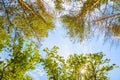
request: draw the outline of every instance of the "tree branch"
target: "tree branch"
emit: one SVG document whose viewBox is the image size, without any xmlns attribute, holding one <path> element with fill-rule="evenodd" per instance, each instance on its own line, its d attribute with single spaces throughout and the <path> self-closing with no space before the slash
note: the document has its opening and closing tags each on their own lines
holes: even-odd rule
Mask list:
<svg viewBox="0 0 120 80">
<path fill-rule="evenodd" d="M 94 4 L 93 2 L 93 5 L 87 8 L 87 10 L 83 13 L 78 15 L 78 19 L 79 18 L 83 16 L 96 6 L 101 0 L 97 0 Z M 88 5 L 88 4 L 87 3 L 87 5 Z M 83 5 L 83 7 L 84 7 L 84 6 Z"/>
<path fill-rule="evenodd" d="M 41 0 L 37 0 L 37 4 L 39 5 L 43 12 L 45 12 L 45 8 Z"/>
<path fill-rule="evenodd" d="M 35 16 L 41 17 L 40 18 L 44 21 L 42 22 L 47 23 L 45 19 L 40 15 L 37 15 L 31 7 L 22 0 L 18 0 L 19 3 L 30 11 L 31 11 L 31 13 Z"/>
<path fill-rule="evenodd" d="M 104 20 L 111 18 L 118 17 L 120 17 L 120 13 L 117 13 L 119 14 L 115 14 L 110 16 L 105 17 L 95 20 L 92 21 L 95 22 L 96 22 Z"/>
<path fill-rule="evenodd" d="M 22 0 L 18 0 L 18 1 L 21 5 L 26 6 L 24 7 L 31 11 L 33 15 L 36 15 L 36 13 L 32 10 L 28 4 L 27 4 Z"/>
</svg>

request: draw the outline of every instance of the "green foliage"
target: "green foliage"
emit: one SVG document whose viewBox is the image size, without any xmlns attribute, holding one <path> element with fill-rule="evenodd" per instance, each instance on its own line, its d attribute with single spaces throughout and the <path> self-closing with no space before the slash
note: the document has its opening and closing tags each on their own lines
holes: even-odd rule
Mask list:
<svg viewBox="0 0 120 80">
<path fill-rule="evenodd" d="M 62 7 L 62 2 L 64 1 L 60 0 L 56 0 L 54 1 L 55 5 L 55 8 L 58 10 L 64 9 Z"/>
<path fill-rule="evenodd" d="M 98 8 L 102 6 L 101 5 L 105 4 L 109 1 L 107 0 L 88 0 L 84 2 L 79 14 L 79 17 L 82 17 L 91 12 L 95 10 L 96 9 L 100 9 Z"/>
<path fill-rule="evenodd" d="M 36 2 L 34 3 L 30 3 L 25 0 L 2 0 L 0 3 L 1 8 L 0 13 L 1 13 L 0 18 L 0 52 L 3 53 L 1 52 L 6 53 L 5 52 L 10 54 L 8 59 L 4 60 L 0 60 L 0 79 L 11 80 L 31 80 L 33 79 L 29 76 L 25 74 L 28 70 L 33 69 L 34 69 L 35 65 L 40 62 L 43 66 L 47 73 L 49 79 L 60 80 L 74 80 L 74 79 L 78 80 L 82 78 L 85 78 L 85 80 L 108 80 L 106 73 L 111 70 L 116 66 L 115 64 L 111 65 L 109 65 L 110 60 L 108 59 L 103 59 L 103 55 L 102 53 L 90 54 L 85 54 L 77 55 L 79 54 L 72 55 L 71 54 L 67 60 L 63 59 L 64 58 L 56 53 L 58 53 L 57 51 L 58 47 L 54 47 L 50 50 L 46 48 L 46 49 L 43 50 L 47 53 L 45 57 L 41 57 L 39 53 L 38 47 L 32 43 L 28 43 L 21 38 L 20 39 L 20 35 L 25 38 L 28 38 L 33 36 L 39 39 L 46 37 L 48 34 L 49 30 L 53 29 L 54 27 L 53 19 L 54 15 L 53 16 L 49 14 L 50 13 L 46 11 L 47 6 L 46 8 L 44 1 L 40 0 L 36 0 Z M 109 24 L 109 28 L 107 27 L 105 31 L 107 31 L 108 35 L 113 36 L 120 36 L 120 24 L 119 26 L 120 18 L 120 14 L 116 15 L 114 15 L 114 11 L 119 12 L 120 5 L 119 7 L 120 1 L 118 0 L 110 0 L 114 2 L 114 6 L 110 7 L 114 10 L 112 14 L 111 13 L 107 14 L 105 12 L 111 8 L 105 8 L 104 12 L 100 10 L 100 7 L 104 4 L 108 5 L 108 0 L 87 0 L 84 2 L 83 0 L 82 6 L 77 16 L 71 16 L 67 15 L 62 17 L 62 20 L 66 27 L 69 31 L 68 34 L 72 37 L 76 38 L 77 37 L 82 41 L 88 37 L 90 33 L 90 27 L 86 26 L 87 21 L 89 16 L 89 23 L 93 23 L 90 18 L 94 18 L 94 15 L 92 15 L 92 11 L 94 12 L 95 8 L 96 9 L 103 13 L 102 14 L 100 21 L 105 19 L 110 20 L 109 18 L 112 18 L 113 22 L 111 21 Z M 62 10 L 63 6 L 62 7 L 63 0 L 54 0 L 55 7 L 57 11 Z M 83 69 L 85 69 L 85 74 L 79 72 Z M 115 24 L 114 19 L 114 18 L 118 19 Z M 14 33 L 15 35 L 14 39 L 10 36 L 12 35 L 13 37 Z M 103 26 L 102 25 L 101 30 L 103 30 Z M 80 1 L 82 2 L 81 0 L 77 0 L 75 1 Z M 73 0 L 69 0 L 67 1 L 71 1 Z M 91 11 L 91 15 L 89 14 Z M 13 3 L 15 4 L 10 4 Z M 6 14 L 1 14 L 4 13 Z M 109 17 L 104 17 L 107 16 Z"/>
<path fill-rule="evenodd" d="M 72 71 L 68 74 L 70 74 L 70 79 L 76 79 L 76 77 L 80 77 L 78 78 L 84 77 L 85 79 L 86 80 L 103 80 L 101 79 L 107 80 L 109 79 L 106 74 L 107 72 L 108 74 L 108 71 L 112 70 L 115 65 L 109 65 L 108 62 L 109 64 L 109 59 L 107 59 L 103 60 L 103 53 L 97 53 L 93 54 L 83 54 L 79 55 L 75 54 L 76 55 L 71 55 L 67 61 L 68 64 L 70 65 L 67 65 L 71 67 L 67 68 L 70 70 L 68 71 Z M 82 72 L 83 68 L 85 71 L 86 72 Z"/>
<path fill-rule="evenodd" d="M 18 28 L 14 32 L 17 31 L 17 32 L 20 32 L 18 34 L 23 35 L 25 38 L 28 38 L 28 37 L 34 37 L 41 40 L 42 38 L 47 37 L 49 31 L 54 28 L 54 22 L 53 22 L 54 18 L 56 17 L 53 11 L 53 15 L 52 14 L 50 14 L 49 9 L 50 9 L 49 6 L 47 5 L 47 3 L 45 3 L 45 1 L 42 0 L 37 0 L 35 2 L 31 2 L 31 1 L 24 1 L 24 0 L 11 0 L 11 1 L 8 0 L 8 1 L 5 1 L 3 0 L 1 1 L 1 15 L 0 15 L 0 27 L 7 33 L 12 34 L 14 28 Z M 119 8 L 120 6 L 119 5 L 120 3 L 119 2 L 120 2 L 119 0 L 111 0 L 111 1 L 108 0 L 85 0 L 85 1 L 82 1 L 82 0 L 54 0 L 55 10 L 56 10 L 55 13 L 59 11 L 64 13 L 64 11 L 67 12 L 61 8 L 65 8 L 61 5 L 65 3 L 68 2 L 69 4 L 70 2 L 72 3 L 73 2 L 73 5 L 74 3 L 79 2 L 81 3 L 81 6 L 80 9 L 77 8 L 75 11 L 77 11 L 77 12 L 74 12 L 75 14 L 73 14 L 74 16 L 69 16 L 70 14 L 67 14 L 67 16 L 64 16 L 64 19 L 62 15 L 62 18 L 63 18 L 63 23 L 65 23 L 65 25 L 67 25 L 68 26 L 67 29 L 69 29 L 69 35 L 70 35 L 70 37 L 78 38 L 80 41 L 83 41 L 84 39 L 88 38 L 89 34 L 91 34 L 90 32 L 92 32 L 92 28 L 90 28 L 94 26 L 94 20 L 97 21 L 101 22 L 101 23 L 96 25 L 96 26 L 101 26 L 101 28 L 97 28 L 100 29 L 102 31 L 104 29 L 105 33 L 108 33 L 109 36 L 111 36 L 111 37 L 115 35 L 111 35 L 111 31 L 109 31 L 106 28 L 111 27 L 112 26 L 112 24 L 116 24 L 114 23 L 115 18 L 117 17 L 118 20 L 117 25 L 119 23 L 119 16 L 120 14 L 117 15 L 116 16 L 113 16 L 116 12 L 119 13 L 119 11 L 120 11 Z M 109 18 L 111 18 L 111 17 L 106 17 L 106 16 L 110 16 L 110 15 L 113 16 L 110 22 L 104 22 L 104 24 L 102 23 L 102 21 L 105 21 L 106 19 L 109 20 Z M 108 8 L 108 5 L 110 2 L 113 1 L 114 3 L 113 5 L 112 4 L 110 4 L 111 5 L 111 8 Z M 96 9 L 100 13 L 97 15 L 97 13 L 95 12 Z M 101 9 L 102 6 L 104 6 L 104 9 Z M 113 11 L 112 11 L 112 14 L 111 11 L 108 10 L 112 9 Z M 74 10 L 69 11 L 71 13 L 71 11 L 74 11 Z M 5 15 L 2 14 L 2 13 L 5 13 Z M 11 4 L 11 3 L 15 3 L 15 4 Z M 107 25 L 103 25 L 107 23 Z M 105 26 L 106 28 L 102 27 Z M 104 18 L 101 20 L 101 18 Z M 76 7 L 77 5 L 75 5 Z M 86 26 L 86 24 L 88 25 Z M 99 25 L 102 24 L 102 25 Z"/>
<path fill-rule="evenodd" d="M 49 12 L 47 12 L 45 6 L 43 5 L 43 1 L 37 0 L 36 3 L 33 3 L 21 0 L 18 0 L 4 1 L 5 0 L 1 1 L 1 7 L 3 7 L 1 11 L 0 12 L 2 12 L 0 16 L 0 28 L 1 26 L 3 30 L 9 34 L 12 34 L 13 32 L 19 32 L 17 33 L 25 37 L 26 38 L 30 37 L 34 37 L 40 40 L 42 39 L 40 38 L 47 37 L 49 30 L 50 30 L 54 28 L 53 19 L 52 15 L 49 14 Z M 2 13 L 5 12 L 4 14 L 6 15 L 3 15 Z M 11 3 L 15 3 L 16 4 L 11 4 Z M 16 27 L 16 30 L 14 31 L 14 30 Z"/>
<path fill-rule="evenodd" d="M 14 25 L 21 31 L 23 32 L 26 37 L 31 37 L 32 36 L 36 37 L 40 39 L 46 37 L 48 35 L 48 31 L 52 29 L 53 29 L 54 26 L 52 22 L 52 18 L 50 16 L 46 16 L 45 19 L 47 22 L 46 24 L 41 18 L 32 16 L 25 17 L 24 15 L 19 15 L 15 17 L 13 21 Z"/>
<path fill-rule="evenodd" d="M 0 28 L 0 51 L 1 51 L 3 47 L 4 49 L 4 46 L 6 43 L 9 36 L 8 36 L 4 30 Z"/>
<path fill-rule="evenodd" d="M 27 74 L 23 80 L 34 80 L 28 75 Z"/>
<path fill-rule="evenodd" d="M 120 25 L 118 24 L 113 24 L 111 28 L 108 29 L 110 33 L 111 30 L 111 34 L 115 36 L 113 37 L 119 37 L 120 35 Z"/>
<path fill-rule="evenodd" d="M 68 14 L 64 16 L 60 17 L 62 18 L 62 22 L 64 23 L 68 30 L 68 35 L 69 33 L 70 37 L 74 38 L 75 40 L 82 41 L 88 39 L 92 37 L 97 34 L 93 31 L 100 31 L 100 33 L 104 35 L 105 40 L 109 40 L 108 39 L 111 41 L 111 45 L 112 44 L 117 41 L 118 43 L 119 41 L 119 36 L 120 38 L 119 31 L 119 19 L 120 13 L 119 15 L 120 8 L 119 3 L 120 5 L 119 1 L 120 2 L 119 0 L 114 0 L 110 1 L 106 0 L 92 0 L 80 1 L 76 0 L 72 2 L 80 2 L 82 4 L 78 12 L 74 12 L 74 14 L 72 15 Z M 70 12 L 73 10 L 71 9 L 72 10 L 68 12 Z M 77 11 L 77 10 L 78 9 L 74 10 Z"/>
<path fill-rule="evenodd" d="M 57 51 L 58 47 L 54 46 L 56 47 L 54 47 L 50 50 L 47 48 L 43 50 L 47 53 L 45 57 L 46 58 L 42 57 L 41 61 L 44 68 L 47 73 L 48 77 L 49 80 L 82 80 L 80 79 L 84 78 L 84 80 L 109 80 L 109 76 L 108 78 L 107 73 L 111 70 L 112 70 L 117 66 L 114 64 L 109 65 L 111 64 L 109 64 L 110 60 L 111 59 L 104 59 L 103 60 L 104 56 L 102 52 L 98 53 L 90 54 L 92 53 L 88 54 L 80 54 L 80 55 L 78 54 L 70 55 L 67 60 L 63 59 L 62 56 L 59 55 Z"/>
<path fill-rule="evenodd" d="M 0 52 L 6 43 L 9 37 L 9 35 L 7 35 L 6 31 L 4 29 L 4 22 L 7 20 L 3 17 L 0 17 Z"/>
<path fill-rule="evenodd" d="M 68 30 L 68 34 L 69 34 L 71 38 L 78 38 L 80 42 L 81 41 L 82 41 L 87 38 L 88 38 L 90 34 L 88 34 L 89 32 L 89 27 L 85 27 L 85 23 L 84 18 L 82 18 L 78 19 L 77 17 L 69 16 L 63 16 L 62 21 L 65 25 Z"/>
<path fill-rule="evenodd" d="M 63 79 L 60 77 L 65 75 L 64 74 L 60 74 L 64 72 L 62 69 L 64 67 L 64 63 L 65 61 L 62 57 L 57 54 L 56 54 L 58 49 L 59 48 L 55 46 L 50 50 L 47 48 L 43 50 L 47 53 L 46 56 L 47 57 L 42 57 L 41 60 L 41 62 L 43 66 L 47 73 L 49 79 L 52 80 L 50 79 L 54 80 Z"/>
<path fill-rule="evenodd" d="M 6 60 L 1 61 L 0 66 L 0 79 L 11 80 L 32 80 L 26 73 L 28 70 L 33 69 L 34 69 L 36 64 L 39 63 L 40 57 L 39 51 L 37 47 L 32 43 L 27 43 L 22 39 L 20 38 L 15 41 L 11 40 L 8 45 L 4 48 L 5 52 L 6 50 L 8 54 L 9 52 L 9 58 L 6 58 Z"/>
</svg>

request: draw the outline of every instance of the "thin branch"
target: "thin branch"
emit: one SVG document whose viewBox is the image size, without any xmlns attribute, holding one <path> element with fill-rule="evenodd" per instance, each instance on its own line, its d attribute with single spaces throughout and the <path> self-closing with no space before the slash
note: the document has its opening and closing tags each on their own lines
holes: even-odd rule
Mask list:
<svg viewBox="0 0 120 80">
<path fill-rule="evenodd" d="M 119 14 L 115 14 L 110 16 L 105 17 L 95 20 L 92 21 L 95 22 L 102 21 L 107 19 L 116 17 L 120 17 L 120 13 L 117 13 Z"/>
<path fill-rule="evenodd" d="M 108 1 L 107 0 L 103 13 L 104 15 L 107 10 Z"/>
</svg>

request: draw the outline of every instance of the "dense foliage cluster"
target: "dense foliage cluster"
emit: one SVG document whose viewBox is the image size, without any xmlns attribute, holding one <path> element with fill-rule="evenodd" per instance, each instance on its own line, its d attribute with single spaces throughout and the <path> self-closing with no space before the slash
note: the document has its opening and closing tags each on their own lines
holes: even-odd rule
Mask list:
<svg viewBox="0 0 120 80">
<path fill-rule="evenodd" d="M 98 53 L 81 54 L 78 54 L 70 55 L 66 61 L 62 56 L 59 55 L 57 51 L 58 47 L 55 46 L 50 50 L 47 48 L 43 50 L 47 53 L 46 56 L 47 57 L 42 57 L 41 59 L 42 65 L 43 65 L 46 72 L 47 72 L 48 78 L 50 80 L 109 80 L 109 76 L 108 78 L 107 73 L 111 70 L 113 70 L 113 68 L 117 67 L 116 64 L 109 64 L 110 60 L 111 59 L 103 59 L 104 56 L 102 52 Z"/>
</svg>

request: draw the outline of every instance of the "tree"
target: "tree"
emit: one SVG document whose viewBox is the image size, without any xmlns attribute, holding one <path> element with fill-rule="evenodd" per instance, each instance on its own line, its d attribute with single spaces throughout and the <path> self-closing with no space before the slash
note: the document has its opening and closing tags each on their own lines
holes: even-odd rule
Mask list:
<svg viewBox="0 0 120 80">
<path fill-rule="evenodd" d="M 16 31 L 24 37 L 27 38 L 31 37 L 35 37 L 36 39 L 41 40 L 41 38 L 46 37 L 47 37 L 49 30 L 53 29 L 54 27 L 53 20 L 53 16 L 46 10 L 45 6 L 46 6 L 43 1 L 39 0 L 35 1 L 35 2 L 19 0 L 1 0 L 0 2 L 1 12 L 0 10 L 1 15 L 0 16 L 0 20 L 4 19 L 3 20 L 5 21 L 1 21 L 0 27 L 8 34 L 13 34 L 11 33 Z"/>
<path fill-rule="evenodd" d="M 44 68 L 47 73 L 48 77 L 48 79 L 59 80 L 57 79 L 62 79 L 60 75 L 62 75 L 63 77 L 64 73 L 63 75 L 61 73 L 63 72 L 62 69 L 64 65 L 64 61 L 65 62 L 63 58 L 62 60 L 62 57 L 57 54 L 56 55 L 58 47 L 54 46 L 56 47 L 54 47 L 50 50 L 47 48 L 43 50 L 47 53 L 46 56 L 47 57 L 41 57 L 41 62 Z"/>
<path fill-rule="evenodd" d="M 103 54 L 92 54 L 80 55 L 74 54 L 76 55 L 71 55 L 67 60 L 67 61 L 63 59 L 60 55 L 56 54 L 58 49 L 59 48 L 55 47 L 51 50 L 45 49 L 46 54 L 48 55 L 45 57 L 41 57 L 39 53 L 39 51 L 36 45 L 24 43 L 24 42 L 23 38 L 27 40 L 27 42 L 30 37 L 33 37 L 39 40 L 40 40 L 48 35 L 49 30 L 53 29 L 54 27 L 54 23 L 53 21 L 56 17 L 54 13 L 54 11 L 52 15 L 49 11 L 50 9 L 44 0 L 0 0 L 0 51 L 6 53 L 4 52 L 10 53 L 9 58 L 0 62 L 0 79 L 31 79 L 30 76 L 25 76 L 26 71 L 33 68 L 36 65 L 33 63 L 42 63 L 45 69 L 48 74 L 48 78 L 51 79 L 51 78 L 55 80 L 60 79 L 60 80 L 65 79 L 76 79 L 81 78 L 97 80 L 102 79 L 108 79 L 105 73 L 113 68 L 114 68 L 115 65 L 106 65 L 106 63 L 110 63 L 108 59 L 104 60 L 102 59 Z M 89 38 L 94 30 L 93 30 L 97 25 L 97 29 L 103 32 L 105 37 L 107 39 L 111 37 L 118 38 L 120 37 L 120 23 L 119 25 L 120 19 L 120 1 L 118 0 L 54 0 L 54 1 L 55 12 L 65 12 L 63 5 L 65 2 L 76 3 L 81 3 L 81 7 L 75 11 L 79 11 L 77 12 L 73 12 L 69 10 L 69 14 L 61 14 L 64 16 L 60 16 L 60 17 L 65 25 L 69 32 L 70 37 L 79 38 L 81 42 L 82 41 L 87 38 Z M 82 70 L 82 72 L 87 71 L 84 75 L 80 73 L 79 74 L 79 69 L 84 66 L 86 67 Z M 100 15 L 96 15 L 96 12 L 100 13 L 98 14 Z M 94 73 L 92 74 L 88 75 L 90 74 L 88 73 Z"/>
<path fill-rule="evenodd" d="M 50 50 L 47 48 L 43 50 L 46 52 L 46 56 L 41 58 L 41 62 L 48 76 L 48 79 L 51 80 L 109 80 L 109 76 L 108 78 L 107 73 L 111 70 L 113 70 L 116 66 L 116 64 L 111 64 L 111 65 L 109 64 L 110 60 L 111 59 L 104 59 L 103 60 L 104 56 L 102 52 L 98 53 L 81 54 L 78 54 L 70 55 L 66 61 L 62 56 L 59 55 L 57 51 L 58 47 L 55 46 Z"/>
<path fill-rule="evenodd" d="M 1 12 L 0 10 L 1 16 L 0 14 L 0 19 L 5 19 L 5 22 L 4 22 L 0 24 L 5 25 L 2 27 L 5 32 L 9 33 L 11 32 L 12 33 L 14 28 L 18 28 L 15 30 L 17 30 L 23 34 L 23 36 L 28 38 L 29 37 L 33 36 L 39 40 L 40 40 L 48 35 L 49 30 L 53 29 L 54 28 L 54 24 L 53 20 L 56 18 L 55 14 L 57 12 L 66 12 L 66 10 L 64 6 L 62 5 L 67 5 L 64 3 L 68 3 L 72 4 L 76 3 L 75 7 L 76 5 L 77 7 L 77 3 L 80 3 L 78 8 L 74 11 L 73 6 L 68 12 L 70 13 L 66 14 L 61 14 L 64 15 L 59 17 L 62 18 L 62 22 L 66 25 L 67 25 L 67 29 L 69 30 L 68 34 L 73 38 L 78 38 L 80 42 L 87 38 L 91 38 L 92 35 L 94 35 L 94 26 L 97 26 L 97 29 L 103 33 L 104 33 L 105 39 L 109 39 L 109 37 L 111 41 L 114 38 L 118 40 L 119 40 L 120 35 L 119 30 L 120 23 L 119 25 L 120 11 L 119 7 L 120 1 L 118 0 L 85 0 L 87 1 L 81 0 L 53 0 L 55 13 L 52 10 L 53 13 L 51 15 L 50 10 L 51 10 L 49 6 L 45 1 L 46 0 L 9 0 L 1 0 L 0 2 Z"/>
<path fill-rule="evenodd" d="M 97 34 L 93 32 L 96 31 L 93 29 L 96 29 L 103 33 L 104 33 L 104 37 L 106 41 L 107 39 L 112 41 L 113 42 L 112 40 L 115 40 L 115 43 L 117 39 L 119 41 L 120 34 L 119 31 L 120 26 L 119 21 L 120 14 L 119 11 L 120 13 L 119 6 L 120 8 L 119 4 L 119 0 L 110 0 L 112 1 L 104 0 L 85 0 L 87 1 L 80 0 L 76 0 L 71 2 L 72 3 L 80 3 L 81 5 L 78 10 L 76 7 L 77 10 L 74 10 L 74 7 L 69 10 L 69 14 L 66 14 L 62 16 L 62 21 L 66 26 L 69 31 L 68 34 L 71 36 L 69 37 L 76 38 L 76 37 L 80 40 L 78 41 L 82 41 L 87 38 L 87 39 L 94 35 L 95 34 Z M 77 6 L 76 4 L 75 6 Z M 71 13 L 73 14 L 70 14 Z"/>
<path fill-rule="evenodd" d="M 4 45 L 7 47 L 2 48 L 4 54 L 7 55 L 4 53 L 9 53 L 9 57 L 8 57 L 4 60 L 0 60 L 0 80 L 32 80 L 32 78 L 28 75 L 26 73 L 27 71 L 35 68 L 35 65 L 39 63 L 40 57 L 39 51 L 36 45 L 35 45 L 31 42 L 29 43 L 28 41 L 28 43 L 24 40 L 21 38 L 17 39 L 16 41 L 10 40 L 9 41 L 7 44 L 8 45 Z"/>
<path fill-rule="evenodd" d="M 65 24 L 66 28 L 68 30 L 68 34 L 70 35 L 70 38 L 75 38 L 77 40 L 78 39 L 78 41 L 82 42 L 82 41 L 84 41 L 84 39 L 88 39 L 91 34 L 89 34 L 91 30 L 90 30 L 90 27 L 87 27 L 85 26 L 85 21 L 84 21 L 84 18 L 81 18 L 81 19 L 77 20 L 77 17 L 76 16 L 68 16 L 67 15 L 63 17 L 63 22 Z M 76 20 L 77 20 L 77 21 Z"/>
</svg>

